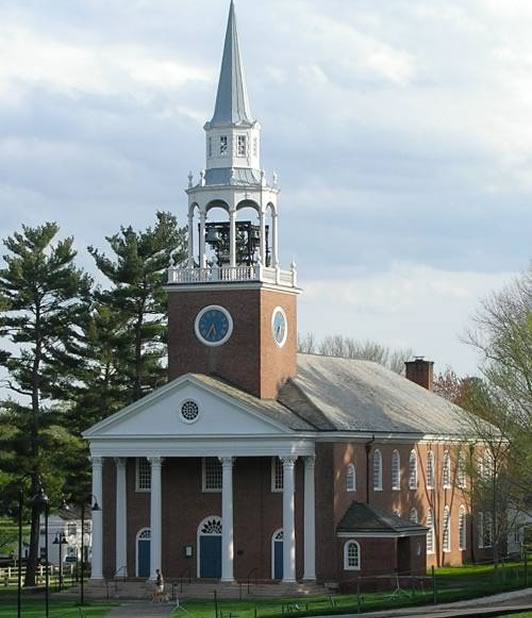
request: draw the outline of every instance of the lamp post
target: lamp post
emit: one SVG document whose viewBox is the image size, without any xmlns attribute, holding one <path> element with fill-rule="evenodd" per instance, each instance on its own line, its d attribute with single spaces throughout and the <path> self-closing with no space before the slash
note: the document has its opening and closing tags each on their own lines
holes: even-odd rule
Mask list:
<svg viewBox="0 0 532 618">
<path fill-rule="evenodd" d="M 59 591 L 62 590 L 63 570 L 62 545 L 69 544 L 63 531 L 56 533 L 55 538 L 53 542 L 54 545 L 58 545 L 59 557 Z"/>
<path fill-rule="evenodd" d="M 85 546 L 84 541 L 85 529 L 85 501 L 81 501 L 81 561 L 80 578 L 81 576 L 80 585 L 80 606 L 84 606 L 84 560 Z M 92 493 L 89 497 L 89 501 L 95 500 L 91 507 L 91 512 L 98 512 L 102 510 L 98 503 L 97 499 Z"/>
<path fill-rule="evenodd" d="M 22 485 L 20 485 L 18 499 L 18 567 L 17 590 L 17 618 L 21 618 L 21 602 L 22 580 L 22 541 L 23 507 L 23 492 Z"/>
<path fill-rule="evenodd" d="M 34 504 L 39 511 L 44 511 L 45 523 L 45 614 L 46 618 L 49 618 L 49 567 L 48 563 L 49 551 L 48 526 L 49 508 L 49 500 L 41 485 L 37 494 L 34 498 Z"/>
</svg>

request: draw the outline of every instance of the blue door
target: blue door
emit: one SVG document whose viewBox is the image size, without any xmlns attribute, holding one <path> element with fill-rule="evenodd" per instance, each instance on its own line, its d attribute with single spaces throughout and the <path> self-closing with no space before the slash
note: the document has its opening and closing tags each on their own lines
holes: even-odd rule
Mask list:
<svg viewBox="0 0 532 618">
<path fill-rule="evenodd" d="M 274 540 L 274 579 L 279 580 L 283 579 L 283 540 Z"/>
<path fill-rule="evenodd" d="M 221 542 L 222 538 L 218 535 L 205 535 L 200 537 L 200 578 L 221 579 Z"/>
<path fill-rule="evenodd" d="M 138 539 L 138 577 L 143 577 L 148 578 L 150 575 L 150 549 L 151 541 L 146 539 Z"/>
</svg>

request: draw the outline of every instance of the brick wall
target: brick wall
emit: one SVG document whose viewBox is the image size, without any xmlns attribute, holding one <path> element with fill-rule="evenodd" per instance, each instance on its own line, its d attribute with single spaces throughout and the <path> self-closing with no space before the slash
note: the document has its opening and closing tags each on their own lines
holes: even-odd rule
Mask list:
<svg viewBox="0 0 532 618">
<path fill-rule="evenodd" d="M 169 295 L 168 373 L 170 380 L 189 372 L 216 375 L 252 394 L 265 399 L 276 398 L 279 385 L 296 374 L 296 356 L 297 338 L 296 295 L 253 287 L 248 289 L 228 290 L 217 290 L 205 289 L 198 291 L 173 290 Z M 199 311 L 204 307 L 211 304 L 224 306 L 230 313 L 234 322 L 234 329 L 231 337 L 224 345 L 217 347 L 204 346 L 197 338 L 194 331 L 194 321 Z M 286 344 L 281 348 L 276 345 L 272 336 L 271 320 L 273 309 L 280 305 L 286 313 L 288 325 L 288 334 Z"/>
</svg>

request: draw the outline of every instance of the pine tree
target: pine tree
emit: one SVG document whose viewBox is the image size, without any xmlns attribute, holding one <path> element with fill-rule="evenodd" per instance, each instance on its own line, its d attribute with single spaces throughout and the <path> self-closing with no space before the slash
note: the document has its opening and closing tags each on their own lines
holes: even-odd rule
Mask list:
<svg viewBox="0 0 532 618">
<path fill-rule="evenodd" d="M 166 272 L 169 265 L 184 260 L 186 229 L 178 227 L 176 218 L 169 213 L 158 212 L 155 226 L 142 231 L 136 231 L 131 227 L 122 227 L 119 233 L 106 238 L 114 255 L 110 257 L 94 248 L 88 247 L 98 268 L 111 283 L 111 288 L 96 293 L 100 314 L 95 326 L 96 336 L 101 335 L 98 345 L 106 345 L 105 332 L 115 339 L 109 349 L 115 345 L 116 354 L 106 363 L 100 363 L 99 372 L 112 371 L 107 387 L 119 395 L 123 405 L 135 401 L 166 381 L 166 370 L 165 366 L 167 325 L 166 306 L 166 294 L 162 287 L 166 281 Z M 116 329 L 109 332 L 103 322 L 105 315 L 116 324 Z"/>
<path fill-rule="evenodd" d="M 90 278 L 74 265 L 76 253 L 73 247 L 73 239 L 55 240 L 60 228 L 54 222 L 35 227 L 23 226 L 22 230 L 3 241 L 8 252 L 4 257 L 6 267 L 0 270 L 0 336 L 5 336 L 12 346 L 0 354 L 0 361 L 8 371 L 5 384 L 14 394 L 14 398 L 3 403 L 0 424 L 9 431 L 0 431 L 1 445 L 4 455 L 3 468 L 14 477 L 29 476 L 29 495 L 37 493 L 41 480 L 45 482 L 47 492 L 52 495 L 61 493 L 64 468 L 62 462 L 64 456 L 79 449 L 79 440 L 71 435 L 63 426 L 64 407 L 71 384 L 76 378 L 83 364 L 79 325 L 86 319 L 92 282 Z M 30 544 L 25 583 L 26 587 L 34 585 L 38 558 L 39 512 L 32 507 Z"/>
</svg>

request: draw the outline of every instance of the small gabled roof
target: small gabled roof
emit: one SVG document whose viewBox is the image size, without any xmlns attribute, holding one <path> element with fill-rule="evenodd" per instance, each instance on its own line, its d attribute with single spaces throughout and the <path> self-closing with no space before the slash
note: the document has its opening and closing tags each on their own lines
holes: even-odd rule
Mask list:
<svg viewBox="0 0 532 618">
<path fill-rule="evenodd" d="M 428 531 L 426 527 L 402 518 L 395 514 L 373 506 L 364 503 L 354 502 L 348 507 L 346 512 L 336 528 L 338 533 L 371 533 L 380 534 L 385 533 L 396 535 L 408 533 L 412 534 L 415 533 L 424 534 Z"/>
<path fill-rule="evenodd" d="M 323 431 L 338 431 L 376 433 L 403 433 L 417 435 L 443 435 L 464 438 L 467 433 L 467 414 L 463 409 L 392 371 L 374 362 L 307 354 L 297 354 L 297 376 L 281 389 L 279 400 L 294 412 Z"/>
<path fill-rule="evenodd" d="M 223 53 L 214 114 L 210 125 L 239 124 L 245 123 L 252 124 L 252 120 L 239 45 L 234 4 L 231 0 Z"/>
</svg>

